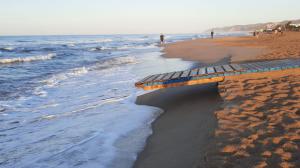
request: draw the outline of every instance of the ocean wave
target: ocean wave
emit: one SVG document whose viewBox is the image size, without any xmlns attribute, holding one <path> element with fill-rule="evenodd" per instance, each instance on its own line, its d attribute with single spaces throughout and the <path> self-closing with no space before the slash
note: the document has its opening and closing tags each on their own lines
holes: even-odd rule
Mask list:
<svg viewBox="0 0 300 168">
<path fill-rule="evenodd" d="M 134 64 L 138 63 L 138 62 L 135 57 L 131 57 L 127 56 L 128 57 L 119 57 L 106 60 L 102 61 L 99 62 L 94 65 L 95 66 L 90 67 L 90 70 L 98 70 L 112 68 L 124 65 L 130 64 Z"/>
<path fill-rule="evenodd" d="M 32 40 L 18 40 L 15 42 L 22 42 L 20 43 L 31 42 L 35 42 Z"/>
<path fill-rule="evenodd" d="M 101 51 L 105 49 L 102 47 L 97 47 L 89 49 L 89 51 Z"/>
<path fill-rule="evenodd" d="M 48 79 L 42 81 L 42 83 L 44 83 L 49 87 L 53 87 L 58 85 L 63 81 L 69 78 L 76 77 L 83 75 L 89 72 L 89 71 L 98 70 L 102 70 L 110 68 L 114 68 L 120 66 L 130 64 L 136 64 L 137 62 L 137 60 L 133 57 L 117 57 L 119 58 L 114 58 L 100 61 L 93 65 L 89 67 L 82 67 L 73 69 L 66 72 L 61 73 L 53 75 L 53 76 Z"/>
<path fill-rule="evenodd" d="M 0 51 L 5 52 L 11 52 L 15 49 L 12 47 L 2 47 L 4 48 L 0 48 Z"/>
<path fill-rule="evenodd" d="M 53 76 L 48 79 L 42 81 L 44 84 L 45 82 L 48 87 L 52 87 L 58 85 L 60 82 L 65 80 L 69 78 L 78 76 L 88 73 L 88 68 L 84 67 L 80 67 L 82 68 L 77 68 L 70 70 L 67 72 L 65 72 L 53 75 Z"/>
<path fill-rule="evenodd" d="M 106 39 L 98 39 L 93 42 L 95 42 L 100 43 L 98 42 L 103 42 L 101 43 L 106 42 L 112 42 L 113 40 L 108 38 Z"/>
<path fill-rule="evenodd" d="M 93 52 L 99 52 L 112 51 L 116 51 L 120 49 L 119 47 L 110 47 L 101 46 L 97 47 L 89 48 L 88 51 Z"/>
<path fill-rule="evenodd" d="M 63 47 L 75 47 L 77 45 L 74 43 L 69 43 L 65 44 L 62 44 Z"/>
<path fill-rule="evenodd" d="M 10 58 L 6 58 L 0 59 L 0 64 L 7 64 L 16 63 L 29 62 L 34 61 L 49 60 L 56 56 L 56 54 L 50 53 L 52 54 L 42 55 L 35 56 L 25 57 Z"/>
<path fill-rule="evenodd" d="M 93 52 L 97 52 L 114 51 L 126 51 L 136 49 L 146 49 L 155 47 L 156 43 L 144 43 L 146 44 L 138 45 L 125 45 L 117 47 L 101 47 L 103 46 L 90 48 L 89 47 L 88 51 Z"/>
<path fill-rule="evenodd" d="M 3 112 L 7 109 L 5 107 L 1 106 L 0 107 L 0 112 Z"/>
</svg>

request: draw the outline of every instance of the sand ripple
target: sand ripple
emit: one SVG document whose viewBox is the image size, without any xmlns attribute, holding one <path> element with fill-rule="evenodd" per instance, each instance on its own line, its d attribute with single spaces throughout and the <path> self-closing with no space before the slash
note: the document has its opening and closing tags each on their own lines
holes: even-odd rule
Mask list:
<svg viewBox="0 0 300 168">
<path fill-rule="evenodd" d="M 223 107 L 215 113 L 218 120 L 218 128 L 215 132 L 214 139 L 210 145 L 210 149 L 205 160 L 207 164 L 203 167 L 255 167 L 260 168 L 271 167 L 269 168 L 282 167 L 286 168 L 293 167 L 300 167 L 300 71 L 292 70 L 283 72 L 266 73 L 261 75 L 247 75 L 240 77 L 229 78 L 219 85 L 220 94 L 224 100 Z"/>
</svg>

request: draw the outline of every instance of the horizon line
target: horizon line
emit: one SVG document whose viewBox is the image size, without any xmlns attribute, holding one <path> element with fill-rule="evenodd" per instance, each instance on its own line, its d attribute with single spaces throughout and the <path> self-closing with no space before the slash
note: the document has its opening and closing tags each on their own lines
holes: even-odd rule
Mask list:
<svg viewBox="0 0 300 168">
<path fill-rule="evenodd" d="M 90 36 L 105 35 L 103 36 L 108 35 L 160 35 L 158 34 L 170 35 L 187 34 L 205 34 L 208 32 L 200 32 L 196 33 L 135 33 L 137 34 L 131 33 L 119 33 L 113 34 L 115 33 L 109 34 L 104 33 L 106 34 L 23 34 L 7 35 L 1 35 L 0 33 L 0 37 L 4 37 L 19 36 Z"/>
</svg>

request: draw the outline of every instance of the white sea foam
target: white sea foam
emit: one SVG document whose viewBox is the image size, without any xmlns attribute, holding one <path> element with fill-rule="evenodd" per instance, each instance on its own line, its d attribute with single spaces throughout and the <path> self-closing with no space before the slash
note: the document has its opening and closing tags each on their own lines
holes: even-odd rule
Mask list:
<svg viewBox="0 0 300 168">
<path fill-rule="evenodd" d="M 74 47 L 77 46 L 73 43 L 68 43 L 67 46 L 70 47 Z"/>
<path fill-rule="evenodd" d="M 12 51 L 16 48 L 10 47 L 3 47 L 5 48 L 0 48 L 0 51 Z"/>
<path fill-rule="evenodd" d="M 69 78 L 80 76 L 87 73 L 92 70 L 100 70 L 104 69 L 113 68 L 124 65 L 129 64 L 136 64 L 137 62 L 137 60 L 133 57 L 127 56 L 129 57 L 120 57 L 114 58 L 99 62 L 94 65 L 89 67 L 85 67 L 77 68 L 70 70 L 67 72 L 65 72 L 53 75 L 53 76 L 48 79 L 42 81 L 44 84 L 45 82 L 48 87 L 52 87 L 58 85 L 63 81 Z"/>
<path fill-rule="evenodd" d="M 99 43 L 108 42 L 112 42 L 114 40 L 107 38 L 105 39 L 98 39 L 93 42 L 95 42 Z"/>
<path fill-rule="evenodd" d="M 0 107 L 0 112 L 4 112 L 5 111 L 5 107 L 1 106 Z"/>
<path fill-rule="evenodd" d="M 88 73 L 88 68 L 84 67 L 80 67 L 82 68 L 77 68 L 70 70 L 67 72 L 65 72 L 53 75 L 53 76 L 48 79 L 42 81 L 44 84 L 45 82 L 48 87 L 52 87 L 59 84 L 61 82 L 69 78 L 70 78 L 82 75 Z"/>
<path fill-rule="evenodd" d="M 89 49 L 89 51 L 101 51 L 106 49 L 102 47 L 97 47 Z"/>
<path fill-rule="evenodd" d="M 159 47 L 152 51 L 143 49 L 149 45 L 126 42 L 123 46 L 133 47 L 125 50 L 119 48 L 122 44 L 107 46 L 112 48 L 112 54 L 102 58 L 92 64 L 79 64 L 84 67 L 72 69 L 63 69 L 57 74 L 53 74 L 34 90 L 34 95 L 7 101 L 0 102 L 0 116 L 5 115 L 0 123 L 0 128 L 3 128 L 1 140 L 2 146 L 0 153 L 0 167 L 20 167 L 24 168 L 35 167 L 49 168 L 54 167 L 60 168 L 75 167 L 91 168 L 95 167 L 104 168 L 127 168 L 131 167 L 139 152 L 143 149 L 146 139 L 151 133 L 151 123 L 161 112 L 159 108 L 135 105 L 136 96 L 146 92 L 134 88 L 134 82 L 147 75 L 155 73 L 170 72 L 174 68 L 178 69 L 191 66 L 180 61 L 172 59 L 168 61 L 159 56 Z M 89 53 L 82 59 L 89 60 L 88 56 L 103 55 L 98 53 Z M 75 45 L 81 48 L 81 41 L 94 42 L 84 38 Z M 94 46 L 84 46 L 86 51 Z M 6 110 L 1 112 L 2 107 Z M 66 48 L 62 48 L 64 53 Z"/>
<path fill-rule="evenodd" d="M 32 56 L 28 57 L 24 57 L 10 58 L 6 58 L 0 59 L 0 64 L 9 64 L 14 63 L 29 62 L 34 61 L 49 60 L 56 56 L 56 54 L 50 53 L 51 54 L 44 55 Z"/>
</svg>

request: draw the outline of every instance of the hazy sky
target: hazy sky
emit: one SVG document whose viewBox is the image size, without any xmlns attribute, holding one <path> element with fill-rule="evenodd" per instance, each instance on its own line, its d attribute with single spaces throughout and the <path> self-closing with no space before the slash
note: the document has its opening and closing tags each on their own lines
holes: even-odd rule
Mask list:
<svg viewBox="0 0 300 168">
<path fill-rule="evenodd" d="M 300 18 L 300 0 L 208 0 L 0 0 L 0 35 L 14 35 L 67 34 L 132 34 L 155 33 L 198 33 L 211 27 L 272 21 L 279 21 L 289 19 L 296 19 Z"/>
</svg>

